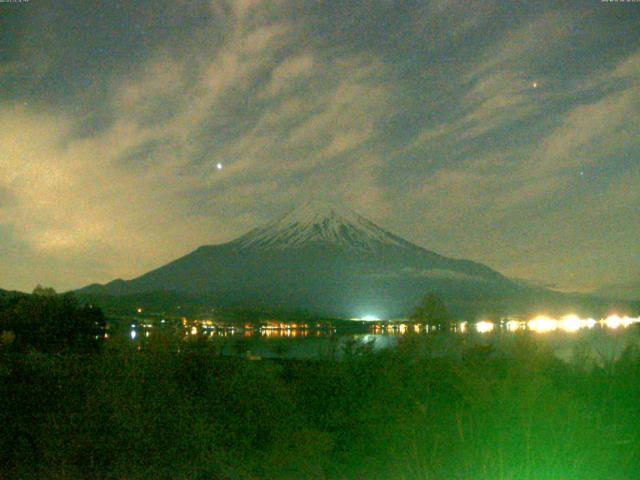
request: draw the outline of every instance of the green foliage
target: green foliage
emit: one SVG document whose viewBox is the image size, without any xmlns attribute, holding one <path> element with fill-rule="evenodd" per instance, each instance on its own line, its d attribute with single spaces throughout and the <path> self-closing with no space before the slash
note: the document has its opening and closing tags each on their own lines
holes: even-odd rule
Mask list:
<svg viewBox="0 0 640 480">
<path fill-rule="evenodd" d="M 430 325 L 446 325 L 450 323 L 452 319 L 442 298 L 438 295 L 434 293 L 429 293 L 423 297 L 419 304 L 409 317 L 411 321 L 426 323 Z"/>
<path fill-rule="evenodd" d="M 43 287 L 42 285 L 38 284 L 35 288 L 32 293 L 34 295 L 49 297 L 55 297 L 57 294 L 55 290 L 51 287 Z"/>
<path fill-rule="evenodd" d="M 10 299 L 0 307 L 0 327 L 4 348 L 10 347 L 19 350 L 34 349 L 44 352 L 60 352 L 68 350 L 81 351 L 92 351 L 97 349 L 102 341 L 106 324 L 105 317 L 100 309 L 90 306 L 80 306 L 72 294 L 57 295 L 52 289 L 37 287 L 33 295 L 21 295 Z M 11 338 L 10 342 L 3 339 Z"/>
<path fill-rule="evenodd" d="M 219 356 L 204 342 L 172 342 L 151 336 L 142 351 L 127 343 L 110 342 L 100 354 L 0 351 L 0 478 L 189 479 L 452 479 L 633 479 L 640 470 L 640 404 L 640 354 L 634 349 L 606 368 L 585 369 L 563 363 L 525 334 L 507 348 L 468 347 L 459 358 L 433 356 L 442 337 L 409 336 L 394 349 L 379 352 L 355 346 L 340 357 L 294 361 L 287 360 L 252 362 L 240 358 Z"/>
</svg>

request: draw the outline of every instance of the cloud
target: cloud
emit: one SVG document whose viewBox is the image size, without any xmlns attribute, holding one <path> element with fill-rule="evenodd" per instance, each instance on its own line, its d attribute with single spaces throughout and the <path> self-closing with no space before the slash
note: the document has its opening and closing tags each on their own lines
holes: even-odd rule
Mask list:
<svg viewBox="0 0 640 480">
<path fill-rule="evenodd" d="M 260 2 L 234 2 L 232 12 L 235 22 L 223 43 L 196 53 L 195 69 L 192 58 L 184 59 L 161 47 L 134 69 L 108 82 L 108 120 L 85 132 L 81 120 L 71 111 L 43 111 L 16 103 L 0 109 L 0 155 L 3 159 L 0 186 L 5 200 L 0 208 L 0 225 L 13 231 L 13 238 L 32 253 L 31 260 L 58 265 L 36 281 L 55 284 L 59 288 L 77 287 L 86 283 L 134 276 L 203 244 L 226 240 L 253 226 L 262 212 L 255 212 L 255 202 L 268 196 L 273 209 L 301 200 L 305 192 L 292 189 L 295 175 L 355 150 L 368 139 L 378 117 L 384 91 L 380 86 L 368 84 L 366 60 L 318 66 L 311 53 L 283 52 L 291 40 L 292 26 L 279 19 L 267 23 L 257 14 L 268 6 Z M 264 85 L 273 95 L 283 93 L 290 83 L 319 74 L 326 83 L 311 101 L 302 96 L 286 96 L 281 101 L 260 103 L 257 85 Z M 237 99 L 244 97 L 257 101 L 253 111 L 237 112 Z M 314 152 L 314 127 L 323 139 L 324 150 Z M 217 145 L 209 151 L 203 150 L 214 142 L 199 140 L 205 132 L 217 139 Z M 234 124 L 235 134 L 220 135 L 216 130 Z M 281 132 L 299 137 L 283 147 Z M 279 161 L 283 151 L 295 156 L 285 166 Z M 56 258 L 79 268 L 61 271 Z M 243 116 L 255 118 L 248 126 L 235 127 Z M 349 170 L 361 170 L 356 160 L 348 165 Z M 217 163 L 225 164 L 220 172 L 214 167 Z"/>
<path fill-rule="evenodd" d="M 162 171 L 148 172 L 142 179 L 120 168 L 115 160 L 131 145 L 136 145 L 146 138 L 145 133 L 120 122 L 99 136 L 67 142 L 63 141 L 73 127 L 73 120 L 60 116 L 48 116 L 19 107 L 0 109 L 2 171 L 0 185 L 12 195 L 0 209 L 0 223 L 11 226 L 17 238 L 34 251 L 48 256 L 71 259 L 85 258 L 87 266 L 107 252 L 113 263 L 103 275 L 113 275 L 116 271 L 132 274 L 138 267 L 152 267 L 159 257 L 170 258 L 183 250 L 178 239 L 200 234 L 182 213 L 185 206 L 179 195 L 182 185 L 176 185 L 176 178 L 167 181 Z M 82 277 L 82 272 L 50 272 L 59 283 L 67 286 Z"/>
<path fill-rule="evenodd" d="M 474 72 L 478 76 L 497 71 L 506 66 L 509 70 L 532 71 L 537 65 L 548 61 L 572 48 L 570 40 L 575 26 L 579 24 L 584 14 L 574 11 L 559 10 L 544 12 L 513 31 L 509 29 L 495 42 L 494 46 L 486 50 L 484 57 Z"/>
<path fill-rule="evenodd" d="M 321 2 L 209 1 L 166 4 L 172 14 L 165 19 L 143 6 L 132 16 L 132 4 L 92 32 L 71 15 L 53 23 L 54 10 L 44 8 L 39 16 L 24 20 L 28 38 L 17 48 L 17 58 L 0 65 L 4 99 L 0 112 L 0 235 L 10 239 L 11 253 L 2 264 L 15 274 L 1 274 L 3 286 L 27 288 L 40 281 L 64 288 L 139 274 L 203 244 L 228 240 L 311 196 L 343 203 L 413 241 L 446 254 L 483 261 L 509 274 L 563 284 L 587 284 L 571 276 L 570 268 L 609 278 L 627 268 L 617 263 L 609 274 L 604 270 L 633 248 L 629 243 L 635 224 L 621 217 L 637 202 L 640 185 L 633 161 L 638 142 L 633 126 L 638 123 L 638 50 L 625 32 L 607 31 L 606 42 L 624 41 L 625 48 L 604 50 L 593 32 L 607 29 L 606 19 L 582 8 L 560 5 L 523 6 L 515 13 L 501 2 L 434 1 L 423 4 L 339 3 L 329 12 Z M 38 65 L 32 76 L 16 83 L 27 67 Z M 585 258 L 581 249 L 593 251 L 592 262 L 565 259 Z M 78 7 L 78 19 L 87 19 L 84 7 Z M 586 236 L 580 223 L 590 225 L 593 232 Z M 47 35 L 37 33 L 50 24 Z M 618 219 L 617 230 L 608 219 Z"/>
<path fill-rule="evenodd" d="M 473 140 L 481 136 L 495 133 L 496 129 L 515 124 L 529 116 L 536 114 L 542 108 L 536 102 L 531 82 L 508 71 L 503 71 L 476 78 L 470 82 L 473 86 L 469 90 L 460 100 L 458 107 L 461 114 L 441 124 L 427 128 L 420 133 L 415 142 L 417 146 L 439 141 L 447 137 L 454 137 L 454 141 L 459 144 L 464 140 Z"/>
<path fill-rule="evenodd" d="M 119 78 L 114 88 L 113 108 L 120 115 L 125 115 L 131 118 L 138 118 L 143 119 L 151 116 L 157 108 L 160 102 L 169 100 L 181 94 L 187 86 L 185 80 L 185 66 L 165 52 L 159 52 L 139 69 L 136 75 L 123 79 Z"/>
<path fill-rule="evenodd" d="M 637 52 L 623 57 L 608 68 L 596 69 L 589 77 L 573 82 L 557 83 L 534 90 L 528 80 L 531 76 L 519 71 L 518 55 L 528 55 L 539 60 L 540 52 L 529 52 L 526 45 L 518 42 L 512 49 L 506 48 L 500 56 L 500 68 L 471 68 L 465 94 L 452 107 L 453 115 L 446 121 L 424 129 L 405 152 L 424 151 L 432 156 L 448 154 L 448 162 L 427 164 L 430 172 L 400 195 L 401 203 L 418 213 L 424 233 L 413 234 L 410 239 L 444 253 L 483 261 L 510 275 L 559 284 L 565 288 L 587 290 L 608 279 L 629 275 L 628 269 L 638 271 L 636 261 L 625 267 L 620 259 L 636 249 L 631 241 L 634 222 L 629 209 L 638 204 L 640 188 L 637 162 L 633 161 L 633 150 L 640 145 L 632 126 L 640 120 L 640 98 L 632 80 L 636 75 Z M 397 230 L 420 231 L 414 220 L 406 220 Z M 524 32 L 540 31 L 549 22 L 546 18 Z"/>
<path fill-rule="evenodd" d="M 428 278 L 463 281 L 486 282 L 486 279 L 478 276 L 471 275 L 461 272 L 457 272 L 449 270 L 435 269 L 423 270 L 425 269 L 417 269 L 409 267 L 405 267 L 399 271 L 394 272 L 369 274 L 370 277 L 379 278 L 392 278 L 403 277 Z"/>
<path fill-rule="evenodd" d="M 540 173 L 584 166 L 595 161 L 599 152 L 610 153 L 622 144 L 624 131 L 620 129 L 634 120 L 632 119 L 639 117 L 640 95 L 636 89 L 628 89 L 608 96 L 596 103 L 578 106 L 566 114 L 560 126 L 542 142 L 536 155 L 539 160 L 534 168 Z"/>
<path fill-rule="evenodd" d="M 614 70 L 610 73 L 610 78 L 617 79 L 623 79 L 638 80 L 640 77 L 640 51 L 636 51 L 636 52 L 624 59 L 616 65 Z"/>
<path fill-rule="evenodd" d="M 271 72 L 271 80 L 266 89 L 270 96 L 278 94 L 293 86 L 301 80 L 310 75 L 314 72 L 315 63 L 312 55 L 308 54 L 303 54 L 298 56 L 286 59 Z"/>
</svg>

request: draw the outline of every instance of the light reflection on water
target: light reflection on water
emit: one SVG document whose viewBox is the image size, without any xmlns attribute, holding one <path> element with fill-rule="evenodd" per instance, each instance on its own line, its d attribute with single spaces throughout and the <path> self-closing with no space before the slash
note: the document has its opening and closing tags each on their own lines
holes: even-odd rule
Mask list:
<svg viewBox="0 0 640 480">
<path fill-rule="evenodd" d="M 217 324 L 207 320 L 192 320 L 182 319 L 171 332 L 187 341 L 191 339 L 205 339 L 218 340 L 217 347 L 222 355 L 242 355 L 251 360 L 266 358 L 320 358 L 327 356 L 339 357 L 349 351 L 356 352 L 362 347 L 376 351 L 395 347 L 403 337 L 429 336 L 433 338 L 431 355 L 459 356 L 462 351 L 458 340 L 463 336 L 465 348 L 475 345 L 491 345 L 498 351 L 509 347 L 520 333 L 530 332 L 553 351 L 555 356 L 569 363 L 596 364 L 602 365 L 619 358 L 628 346 L 640 347 L 640 329 L 628 329 L 640 321 L 640 317 L 612 315 L 598 320 L 570 314 L 557 318 L 541 315 L 527 319 L 510 317 L 497 321 L 457 322 L 446 328 L 419 323 L 379 322 L 354 323 L 351 329 L 348 324 L 338 328 L 326 324 L 312 323 L 290 324 L 274 321 L 262 326 L 247 324 L 240 326 Z M 154 331 L 166 331 L 167 323 L 154 324 L 151 320 L 136 324 L 132 323 L 128 331 L 130 340 L 140 349 L 149 337 L 154 338 Z M 432 332 L 447 332 L 452 334 L 431 336 Z"/>
<path fill-rule="evenodd" d="M 640 323 L 640 317 L 635 317 L 611 315 L 598 321 L 592 318 L 581 318 L 574 314 L 569 314 L 558 319 L 543 315 L 536 316 L 528 321 L 517 320 L 513 320 L 504 321 L 499 324 L 500 328 L 510 332 L 515 332 L 523 330 L 527 330 L 541 334 L 560 330 L 564 332 L 571 333 L 586 329 L 592 329 L 597 326 L 614 330 L 621 327 L 626 328 L 636 323 Z M 494 330 L 492 322 L 479 322 L 476 326 L 477 332 L 484 333 Z"/>
<path fill-rule="evenodd" d="M 545 315 L 539 315 L 528 320 L 509 318 L 496 322 L 483 320 L 470 324 L 466 322 L 456 322 L 448 328 L 419 323 L 377 322 L 367 326 L 368 333 L 363 337 L 369 340 L 382 336 L 400 336 L 410 334 L 423 334 L 446 330 L 459 334 L 477 333 L 482 334 L 528 331 L 540 334 L 555 332 L 573 333 L 583 330 L 590 330 L 597 328 L 604 330 L 612 330 L 625 329 L 636 323 L 640 323 L 640 317 L 621 316 L 614 314 L 602 319 L 581 318 L 573 313 L 556 319 Z M 222 325 L 215 325 L 209 321 L 189 321 L 182 319 L 183 337 L 209 337 L 280 338 L 284 339 L 328 337 L 337 335 L 361 338 L 363 333 L 346 331 L 338 332 L 335 327 L 319 324 L 296 324 L 276 323 L 259 327 L 248 325 L 241 327 Z M 136 340 L 139 336 L 139 332 L 144 332 L 144 337 L 149 337 L 154 329 L 153 323 L 142 323 L 138 325 L 132 324 L 129 333 L 131 340 Z"/>
</svg>

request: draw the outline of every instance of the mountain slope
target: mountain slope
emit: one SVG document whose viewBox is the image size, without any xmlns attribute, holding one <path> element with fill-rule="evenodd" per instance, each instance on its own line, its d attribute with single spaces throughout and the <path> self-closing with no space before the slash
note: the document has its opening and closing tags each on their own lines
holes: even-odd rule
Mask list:
<svg viewBox="0 0 640 480">
<path fill-rule="evenodd" d="M 640 301 L 640 280 L 632 282 L 604 285 L 593 292 L 593 294 L 606 298 L 631 301 Z"/>
<path fill-rule="evenodd" d="M 392 234 L 350 210 L 318 202 L 310 202 L 228 243 L 201 247 L 181 258 L 132 280 L 117 280 L 105 285 L 91 285 L 78 292 L 125 295 L 155 291 L 171 291 L 203 296 L 216 303 L 251 305 L 262 305 L 336 315 L 357 316 L 374 311 L 380 315 L 404 314 L 427 291 L 437 291 L 446 297 L 455 310 L 462 311 L 475 302 L 512 295 L 524 288 L 486 266 L 472 261 L 451 259 L 425 249 Z"/>
</svg>

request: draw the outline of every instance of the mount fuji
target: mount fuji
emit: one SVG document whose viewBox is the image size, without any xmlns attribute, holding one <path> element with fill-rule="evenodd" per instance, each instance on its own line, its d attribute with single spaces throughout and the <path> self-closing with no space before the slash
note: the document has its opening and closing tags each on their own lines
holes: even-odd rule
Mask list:
<svg viewBox="0 0 640 480">
<path fill-rule="evenodd" d="M 121 296 L 157 292 L 186 294 L 205 299 L 212 304 L 278 308 L 293 311 L 303 310 L 317 314 L 357 317 L 369 314 L 388 316 L 406 314 L 425 293 L 438 292 L 455 313 L 461 314 L 489 301 L 494 302 L 514 295 L 526 288 L 484 265 L 473 261 L 448 258 L 423 248 L 386 231 L 367 219 L 348 209 L 325 203 L 312 201 L 227 243 L 203 246 L 176 260 L 131 280 L 116 280 L 104 285 L 95 284 L 81 289 L 77 293 Z"/>
</svg>

